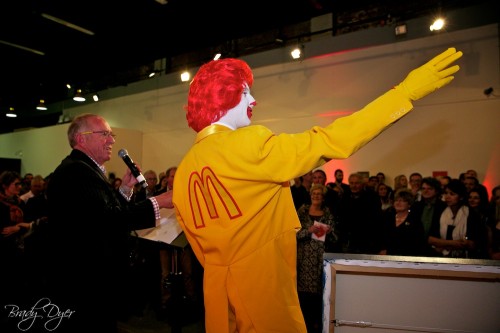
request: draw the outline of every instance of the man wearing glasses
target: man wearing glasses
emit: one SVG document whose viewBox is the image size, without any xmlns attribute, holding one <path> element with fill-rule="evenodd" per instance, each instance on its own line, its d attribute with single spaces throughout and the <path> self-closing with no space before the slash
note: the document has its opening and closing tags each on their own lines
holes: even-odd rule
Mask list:
<svg viewBox="0 0 500 333">
<path fill-rule="evenodd" d="M 68 130 L 68 138 L 72 151 L 55 170 L 48 187 L 49 227 L 47 234 L 47 289 L 41 297 L 49 297 L 50 303 L 58 307 L 60 312 L 69 314 L 58 323 L 58 332 L 93 331 L 98 328 L 104 332 L 116 332 L 120 306 L 126 304 L 127 291 L 128 243 L 131 230 L 154 226 L 156 219 L 160 218 L 159 208 L 173 208 L 171 197 L 173 193 L 169 192 L 136 203 L 130 202 L 134 185 L 137 181 L 128 168 L 123 178 L 118 193 L 110 187 L 105 172 L 104 163 L 110 160 L 115 137 L 109 125 L 104 118 L 91 114 L 83 114 L 74 119 Z"/>
</svg>

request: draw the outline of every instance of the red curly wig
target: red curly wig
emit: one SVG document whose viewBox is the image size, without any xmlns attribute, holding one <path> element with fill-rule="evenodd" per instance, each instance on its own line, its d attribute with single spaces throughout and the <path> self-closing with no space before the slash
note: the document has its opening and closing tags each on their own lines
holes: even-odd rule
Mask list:
<svg viewBox="0 0 500 333">
<path fill-rule="evenodd" d="M 227 113 L 227 111 L 239 104 L 245 83 L 250 87 L 253 85 L 253 75 L 251 70 L 247 63 L 241 60 L 230 58 L 214 60 L 201 66 L 199 70 L 191 82 L 188 97 L 188 103 L 185 107 L 188 124 L 191 128 L 197 132 L 217 121 Z"/>
</svg>

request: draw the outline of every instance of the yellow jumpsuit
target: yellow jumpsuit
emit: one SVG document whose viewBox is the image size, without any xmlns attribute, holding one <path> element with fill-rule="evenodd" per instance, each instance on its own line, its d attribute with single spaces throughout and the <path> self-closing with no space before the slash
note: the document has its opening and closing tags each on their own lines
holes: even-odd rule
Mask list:
<svg viewBox="0 0 500 333">
<path fill-rule="evenodd" d="M 306 332 L 296 290 L 296 232 L 300 227 L 289 187 L 289 180 L 302 175 L 332 159 L 347 158 L 413 108 L 411 102 L 397 91 L 393 89 L 352 115 L 338 119 L 326 127 L 315 127 L 302 133 L 276 135 L 263 126 L 249 126 L 234 130 L 218 125 L 210 125 L 198 133 L 195 143 L 183 159 L 176 172 L 173 197 L 177 218 L 195 254 L 204 269 L 204 294 L 206 333 L 281 332 L 285 333 Z"/>
</svg>

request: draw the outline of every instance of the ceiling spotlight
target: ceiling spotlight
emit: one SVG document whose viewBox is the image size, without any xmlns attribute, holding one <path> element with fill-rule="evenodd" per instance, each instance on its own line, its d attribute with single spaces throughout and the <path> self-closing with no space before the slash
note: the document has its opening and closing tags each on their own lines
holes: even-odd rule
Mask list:
<svg viewBox="0 0 500 333">
<path fill-rule="evenodd" d="M 440 18 L 437 18 L 433 23 L 429 28 L 430 28 L 430 31 L 438 31 L 442 29 L 445 25 L 445 23 L 444 19 Z"/>
<path fill-rule="evenodd" d="M 71 86 L 68 82 L 66 85 L 67 89 L 71 89 Z"/>
<path fill-rule="evenodd" d="M 292 53 L 290 53 L 293 59 L 300 59 L 302 56 L 302 52 L 303 46 L 299 47 L 297 47 L 290 52 Z"/>
<path fill-rule="evenodd" d="M 95 102 L 98 102 L 99 100 L 99 95 L 98 94 L 94 94 L 93 97 L 92 97 Z"/>
<path fill-rule="evenodd" d="M 187 71 L 183 71 L 185 72 L 181 73 L 181 80 L 182 82 L 186 82 L 189 81 L 190 77 L 190 73 Z"/>
<path fill-rule="evenodd" d="M 36 109 L 39 110 L 47 110 L 47 108 L 43 99 L 41 99 L 39 104 L 37 105 Z"/>
<path fill-rule="evenodd" d="M 17 114 L 15 112 L 13 107 L 10 107 L 9 110 L 10 111 L 6 113 L 6 116 L 12 118 L 18 117 L 17 116 Z"/>
<path fill-rule="evenodd" d="M 81 89 L 78 89 L 76 93 L 73 98 L 74 101 L 80 102 L 84 102 L 86 100 L 84 96 L 82 94 Z"/>
<path fill-rule="evenodd" d="M 151 71 L 148 75 L 149 78 L 152 78 L 158 75 L 161 75 L 163 70 L 159 69 L 155 69 Z"/>
<path fill-rule="evenodd" d="M 217 60 L 221 58 L 222 54 L 221 53 L 217 53 L 214 57 L 213 60 Z"/>
</svg>

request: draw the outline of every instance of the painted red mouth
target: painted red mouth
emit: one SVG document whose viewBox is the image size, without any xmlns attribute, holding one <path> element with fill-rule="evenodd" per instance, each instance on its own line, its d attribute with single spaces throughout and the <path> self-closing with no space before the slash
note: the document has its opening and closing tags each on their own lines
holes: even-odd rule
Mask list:
<svg viewBox="0 0 500 333">
<path fill-rule="evenodd" d="M 253 115 L 252 110 L 251 106 L 250 108 L 249 106 L 247 109 L 247 115 L 250 120 L 252 116 Z"/>
</svg>

